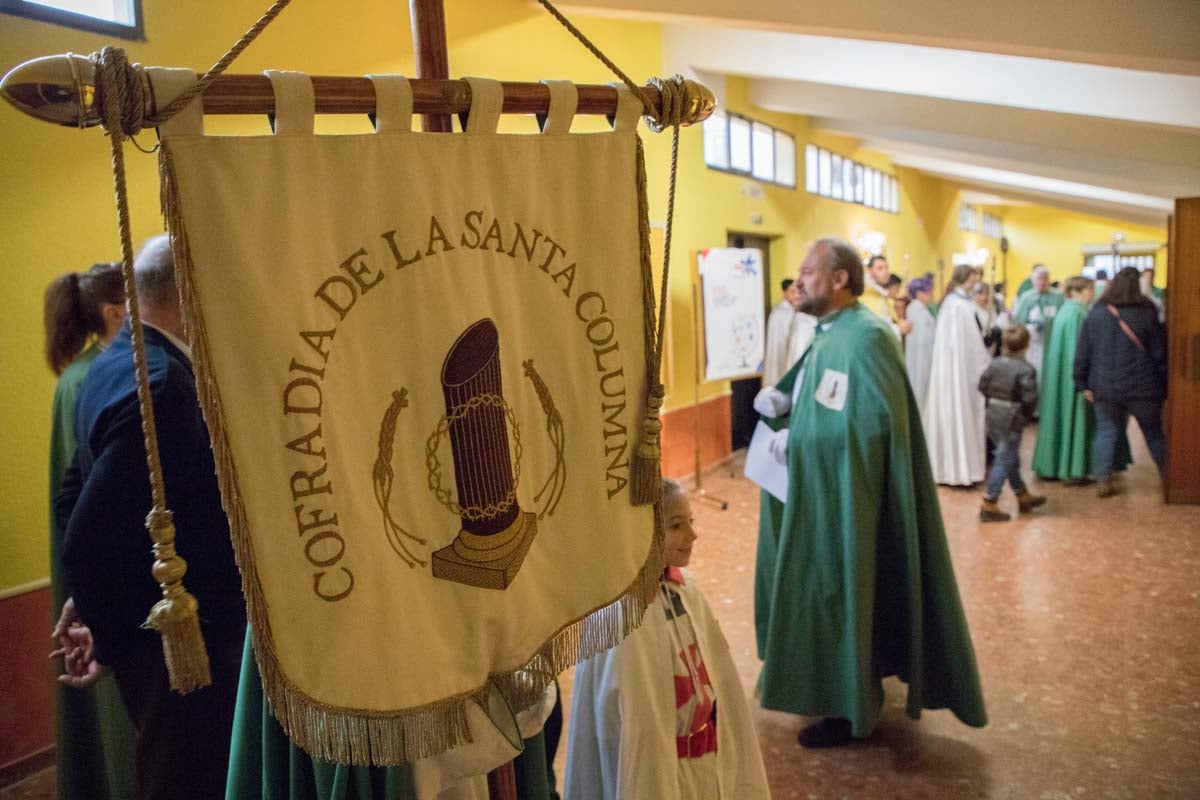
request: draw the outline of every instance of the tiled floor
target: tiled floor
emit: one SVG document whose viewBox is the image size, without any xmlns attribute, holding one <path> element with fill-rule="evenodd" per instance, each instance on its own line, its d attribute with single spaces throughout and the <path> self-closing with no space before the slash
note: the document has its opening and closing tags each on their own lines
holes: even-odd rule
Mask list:
<svg viewBox="0 0 1200 800">
<path fill-rule="evenodd" d="M 982 730 L 967 729 L 947 712 L 930 712 L 917 723 L 903 715 L 903 685 L 889 682 L 885 716 L 874 736 L 849 748 L 814 753 L 800 749 L 794 738 L 804 719 L 761 710 L 751 701 L 775 799 L 832 800 L 843 798 L 1045 800 L 1093 798 L 1200 798 L 1200 509 L 1161 504 L 1158 480 L 1138 432 L 1130 432 L 1138 463 L 1126 474 L 1123 494 L 1100 501 L 1092 489 L 1040 484 L 1051 501 L 1040 511 L 1007 524 L 980 525 L 977 520 L 979 492 L 942 488 L 940 497 L 960 588 L 975 643 L 991 723 Z M 757 489 L 725 467 L 706 477 L 706 490 L 731 504 L 724 512 L 702 501 L 693 504 L 700 536 L 692 566 L 731 644 L 748 697 L 758 672 L 751 615 L 758 500 Z M 0 793 L 0 800 L 53 797 L 52 770 Z M 562 681 L 569 709 L 570 675 Z M 1032 445 L 1032 431 L 1026 440 L 1025 465 Z M 1015 513 L 1011 494 L 1001 504 Z"/>
<path fill-rule="evenodd" d="M 760 665 L 755 654 L 752 594 L 759 490 L 726 468 L 705 477 L 705 490 L 731 504 L 727 512 L 693 501 L 699 535 L 691 565 L 730 642 L 754 714 L 775 800 L 839 800 L 843 798 L 1045 800 L 1092 798 L 1200 798 L 1200 508 L 1162 504 L 1158 476 L 1135 425 L 1129 434 L 1138 463 L 1123 477 L 1123 494 L 1100 501 L 1092 488 L 1068 488 L 1056 483 L 1030 484 L 1050 499 L 1045 507 L 1009 523 L 981 525 L 977 517 L 981 492 L 943 488 L 939 493 L 960 589 L 978 657 L 991 724 L 982 730 L 967 728 L 946 711 L 927 712 L 918 723 L 903 714 L 903 684 L 890 681 L 884 718 L 872 738 L 845 749 L 816 752 L 801 750 L 794 738 L 805 719 L 760 709 L 751 695 Z M 1035 432 L 1027 432 L 1022 462 L 1028 466 Z M 1016 515 L 1015 498 L 1006 493 L 1000 506 Z"/>
</svg>

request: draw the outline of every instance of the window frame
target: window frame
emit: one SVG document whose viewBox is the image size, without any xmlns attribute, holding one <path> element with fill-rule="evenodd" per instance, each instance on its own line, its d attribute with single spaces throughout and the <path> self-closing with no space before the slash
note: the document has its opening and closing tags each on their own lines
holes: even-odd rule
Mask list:
<svg viewBox="0 0 1200 800">
<path fill-rule="evenodd" d="M 805 171 L 804 188 L 806 193 L 821 198 L 858 205 L 885 213 L 900 214 L 900 191 L 899 180 L 894 174 L 877 169 L 809 141 L 805 146 Z M 827 192 L 821 182 L 820 168 L 822 163 L 829 163 L 830 179 Z M 810 175 L 810 159 L 817 165 L 816 176 Z M 834 194 L 835 184 L 839 189 L 838 194 Z M 837 167 L 833 167 L 836 159 Z"/>
<path fill-rule="evenodd" d="M 130 0 L 131 8 L 134 24 L 130 26 L 104 20 L 86 15 L 21 0 L 0 0 L 0 13 L 32 20 L 123 39 L 135 41 L 145 41 L 144 16 L 141 0 Z"/>
<path fill-rule="evenodd" d="M 739 113 L 725 110 L 721 115 L 724 121 L 725 130 L 726 162 L 729 166 L 723 167 L 709 163 L 707 153 L 702 153 L 704 162 L 707 169 L 714 171 L 746 178 L 766 184 L 795 191 L 798 187 L 799 159 L 795 144 L 796 140 L 794 135 L 776 127 Z M 754 174 L 755 161 L 754 156 L 754 134 L 756 127 L 760 129 L 765 128 L 770 132 L 772 155 L 772 178 L 765 178 Z M 733 166 L 733 138 L 731 134 L 731 123 L 735 118 L 746 125 L 749 137 L 749 168 L 743 169 Z M 778 180 L 778 138 L 781 134 L 792 141 L 792 156 L 793 177 L 791 184 Z"/>
</svg>

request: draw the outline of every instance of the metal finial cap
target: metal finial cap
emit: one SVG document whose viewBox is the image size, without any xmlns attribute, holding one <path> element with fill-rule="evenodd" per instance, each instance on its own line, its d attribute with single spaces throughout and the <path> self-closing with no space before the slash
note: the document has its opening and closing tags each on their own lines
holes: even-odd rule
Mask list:
<svg viewBox="0 0 1200 800">
<path fill-rule="evenodd" d="M 62 125 L 81 128 L 97 125 L 102 121 L 95 103 L 96 95 L 94 68 L 90 60 L 85 56 L 69 53 L 64 55 L 47 56 L 22 63 L 7 73 L 0 82 L 0 95 L 19 110 L 36 118 Z"/>
</svg>

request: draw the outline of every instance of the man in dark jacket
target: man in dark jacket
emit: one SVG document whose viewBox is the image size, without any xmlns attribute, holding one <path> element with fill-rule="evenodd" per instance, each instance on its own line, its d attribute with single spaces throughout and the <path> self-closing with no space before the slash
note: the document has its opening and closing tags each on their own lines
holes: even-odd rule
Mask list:
<svg viewBox="0 0 1200 800">
<path fill-rule="evenodd" d="M 996 448 L 979 517 L 984 522 L 1008 521 L 1012 516 L 1000 510 L 997 503 L 1006 479 L 1016 494 L 1020 512 L 1025 513 L 1045 503 L 1047 499 L 1029 492 L 1020 474 L 1020 444 L 1024 428 L 1033 417 L 1038 407 L 1038 380 L 1036 370 L 1024 357 L 1030 342 L 1030 334 L 1024 326 L 1012 325 L 1004 330 L 1001 337 L 1004 355 L 993 360 L 980 378 L 979 389 L 986 398 L 986 433 Z"/>
<path fill-rule="evenodd" d="M 1152 457 L 1161 472 L 1165 464 L 1166 447 L 1161 418 L 1167 383 L 1166 336 L 1154 304 L 1141 293 L 1137 269 L 1125 268 L 1117 274 L 1086 318 L 1080 331 L 1073 372 L 1076 389 L 1094 404 L 1097 424 L 1093 448 L 1093 463 L 1100 498 L 1117 493 L 1111 481 L 1117 438 L 1126 427 L 1130 413 L 1136 418 L 1145 438 Z"/>
<path fill-rule="evenodd" d="M 83 628 L 70 619 L 60 622 L 60 634 L 91 639 L 91 659 L 69 658 L 65 684 L 82 685 L 110 667 L 138 732 L 137 771 L 144 798 L 223 798 L 246 612 L 226 519 L 222 509 L 208 433 L 198 405 L 189 350 L 174 280 L 173 260 L 166 236 L 148 241 L 136 261 L 138 299 L 144 324 L 147 361 L 168 507 L 174 512 L 178 553 L 187 561 L 186 587 L 199 601 L 201 625 L 209 655 L 212 685 L 182 696 L 170 690 L 159 635 L 140 626 L 161 592 L 151 573 L 152 556 L 144 519 L 152 504 L 133 364 L 131 333 L 128 324 L 106 351 L 96 358 L 80 392 L 76 411 L 77 455 L 55 504 L 56 517 L 66 532 L 62 560 L 73 592 L 73 605 Z"/>
</svg>

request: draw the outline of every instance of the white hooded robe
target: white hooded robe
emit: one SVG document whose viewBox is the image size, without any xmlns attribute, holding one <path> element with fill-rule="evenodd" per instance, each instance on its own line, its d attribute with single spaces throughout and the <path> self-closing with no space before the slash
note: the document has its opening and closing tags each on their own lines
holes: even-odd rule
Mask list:
<svg viewBox="0 0 1200 800">
<path fill-rule="evenodd" d="M 926 434 L 934 480 L 939 484 L 969 486 L 984 479 L 986 454 L 985 399 L 978 389 L 979 379 L 991 360 L 981 336 L 975 313 L 976 305 L 964 291 L 957 289 L 944 298 L 938 312 L 928 390 L 922 414 L 922 423 Z"/>
</svg>

